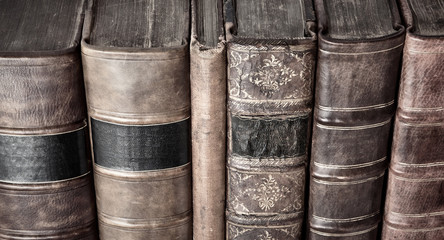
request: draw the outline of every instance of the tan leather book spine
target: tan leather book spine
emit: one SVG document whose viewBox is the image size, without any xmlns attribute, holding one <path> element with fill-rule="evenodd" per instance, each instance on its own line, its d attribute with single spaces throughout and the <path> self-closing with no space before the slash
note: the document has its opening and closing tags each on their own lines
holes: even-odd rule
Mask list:
<svg viewBox="0 0 444 240">
<path fill-rule="evenodd" d="M 392 120 L 395 110 L 395 101 L 400 61 L 404 40 L 404 29 L 401 25 L 396 3 L 392 1 L 376 1 L 369 5 L 364 1 L 358 1 L 336 4 L 331 1 L 317 0 L 315 4 L 319 23 L 319 43 L 312 146 L 311 152 L 308 239 L 315 240 L 335 239 L 348 240 L 377 239 L 382 215 L 382 208 L 384 178 L 389 159 L 389 148 Z M 374 19 L 375 14 L 384 14 L 385 18 Z M 380 24 L 381 28 L 372 28 Z"/>
<path fill-rule="evenodd" d="M 225 239 L 225 210 L 226 132 L 226 44 L 222 37 L 214 47 L 201 42 L 203 37 L 198 35 L 196 27 L 205 23 L 197 19 L 197 13 L 206 15 L 204 11 L 212 11 L 213 9 L 205 7 L 205 1 L 193 1 L 193 23 L 190 55 L 191 107 L 191 122 L 193 190 L 193 239 L 198 240 L 221 240 Z M 216 14 L 211 17 L 216 18 L 221 17 L 221 11 L 220 15 Z M 217 29 L 222 29 L 221 22 Z M 217 31 L 213 32 L 218 38 Z M 219 7 L 223 2 L 219 0 Z"/>
<path fill-rule="evenodd" d="M 228 81 L 227 182 L 227 202 L 226 223 L 227 239 L 301 239 L 304 217 L 305 186 L 312 112 L 314 75 L 316 52 L 315 22 L 309 17 L 310 11 L 302 12 L 297 21 L 307 33 L 296 40 L 242 39 L 238 35 L 230 36 L 227 51 L 228 61 L 227 70 Z M 310 9 L 311 4 L 305 5 L 299 2 L 299 9 Z M 257 16 L 250 16 L 257 21 L 265 20 Z M 233 26 L 234 22 L 227 22 L 228 27 Z M 247 23 L 249 16 L 244 16 Z M 234 32 L 232 28 L 228 32 Z M 259 30 L 264 33 L 265 29 Z"/>
<path fill-rule="evenodd" d="M 99 223 L 99 234 L 101 239 L 192 239 L 192 222 L 191 167 L 189 155 L 189 134 L 190 102 L 189 75 L 189 56 L 188 43 L 178 47 L 143 48 L 117 47 L 91 44 L 90 36 L 95 23 L 90 12 L 87 16 L 82 43 L 82 56 L 91 135 L 93 145 L 94 169 L 97 208 Z M 99 5 L 93 12 L 103 10 L 105 5 Z M 107 1 L 97 4 L 108 4 Z M 104 26 L 98 25 L 97 29 Z"/>
<path fill-rule="evenodd" d="M 15 31 L 19 32 L 25 29 L 52 29 L 54 34 L 47 37 L 57 37 L 57 33 L 62 32 L 74 38 L 64 39 L 75 44 L 65 44 L 64 40 L 58 39 L 61 48 L 45 47 L 53 39 L 39 40 L 30 47 L 23 38 L 3 33 L 1 41 L 0 58 L 0 239 L 22 240 L 27 239 L 39 240 L 50 239 L 84 239 L 93 240 L 97 239 L 96 215 L 86 121 L 86 113 L 79 46 L 84 1 L 53 2 L 52 7 L 59 5 L 73 8 L 64 12 L 66 21 L 74 22 L 62 31 L 59 23 L 51 24 L 42 19 L 30 22 L 25 19 Z M 7 15 L 4 11 L 25 6 L 17 16 L 26 15 L 30 18 L 37 16 L 43 18 L 48 14 L 52 16 L 59 11 L 49 7 L 42 10 L 40 2 L 20 2 L 10 1 L 0 3 L 0 15 Z M 5 35 L 20 45 L 9 48 L 11 42 L 4 41 Z M 32 39 L 33 33 L 25 31 L 28 35 L 22 37 Z M 8 18 L 10 26 L 18 23 Z M 0 29 L 5 29 L 3 20 Z"/>
<path fill-rule="evenodd" d="M 433 28 L 434 19 L 425 19 L 433 16 L 432 9 L 436 10 L 435 14 L 442 16 L 444 8 L 437 6 L 431 8 L 421 14 L 421 5 L 433 6 L 437 1 L 404 1 L 400 1 L 405 21 L 408 27 L 403 55 L 399 100 L 395 121 L 392 150 L 392 160 L 390 165 L 389 172 L 382 239 L 426 240 L 439 239 L 444 239 L 444 198 L 443 194 L 444 178 L 444 110 L 443 82 L 444 76 L 444 27 L 438 28 Z M 429 27 L 433 29 L 432 34 L 428 34 Z M 420 26 L 422 20 L 426 25 Z M 410 8 L 415 7 L 415 12 Z"/>
</svg>

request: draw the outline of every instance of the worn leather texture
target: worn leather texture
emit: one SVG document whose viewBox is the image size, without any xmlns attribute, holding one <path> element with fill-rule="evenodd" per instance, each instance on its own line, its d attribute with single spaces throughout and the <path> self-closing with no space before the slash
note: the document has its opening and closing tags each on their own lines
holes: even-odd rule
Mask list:
<svg viewBox="0 0 444 240">
<path fill-rule="evenodd" d="M 306 167 L 308 160 L 308 143 L 310 138 L 316 46 L 316 36 L 313 32 L 315 23 L 307 19 L 306 26 L 308 32 L 306 37 L 280 45 L 286 40 L 247 40 L 234 37 L 228 44 L 227 54 L 228 58 L 227 72 L 228 76 L 228 107 L 227 118 L 228 122 L 227 139 L 227 184 L 226 229 L 227 239 L 301 239 L 304 214 Z"/>
<path fill-rule="evenodd" d="M 11 56 L 10 52 L 0 58 L 1 66 L 0 76 L 1 80 L 0 109 L 0 127 L 1 125 L 0 133 L 11 134 L 46 134 L 69 131 L 82 126 L 86 111 L 83 86 L 81 79 L 81 73 L 80 54 L 74 47 L 69 49 L 43 53 L 41 57 L 37 57 L 39 53 L 17 53 Z"/>
<path fill-rule="evenodd" d="M 99 225 L 99 233 L 101 239 L 166 239 L 191 239 L 192 231 L 192 218 L 191 179 L 190 175 L 191 169 L 190 163 L 178 167 L 165 169 L 154 171 L 125 171 L 105 168 L 95 163 L 94 171 Z"/>
<path fill-rule="evenodd" d="M 86 108 L 81 67 L 79 44 L 83 19 L 83 9 L 87 1 L 58 2 L 50 7 L 40 2 L 14 4 L 11 0 L 0 4 L 1 12 L 12 10 L 3 6 L 24 6 L 20 15 L 29 17 L 21 20 L 12 18 L 7 21 L 17 20 L 13 24 L 30 24 L 18 26 L 15 33 L 9 35 L 3 31 L 2 35 L 12 42 L 2 42 L 0 53 L 0 201 L 0 239 L 32 240 L 57 239 L 97 239 L 97 225 L 93 186 L 86 120 Z M 58 22 L 41 20 L 54 15 L 55 11 L 54 7 L 63 8 L 71 19 Z M 49 32 L 43 38 L 48 38 L 48 42 L 41 43 L 43 35 L 33 31 L 41 31 L 45 24 Z M 39 16 L 43 19 L 31 21 Z"/>
<path fill-rule="evenodd" d="M 420 239 L 428 240 L 437 239 L 444 239 L 444 135 L 444 98 L 442 94 L 444 90 L 442 82 L 444 78 L 444 70 L 442 65 L 444 61 L 444 35 L 428 36 L 418 35 L 415 29 L 416 25 L 408 1 L 401 1 L 404 18 L 408 26 L 403 57 L 399 98 L 399 102 L 396 114 L 392 150 L 392 161 L 390 165 L 389 172 L 382 239 L 403 239 L 407 240 Z"/>
<path fill-rule="evenodd" d="M 82 53 L 88 109 L 91 124 L 97 208 L 99 223 L 99 235 L 101 239 L 192 239 L 192 219 L 191 168 L 188 150 L 189 144 L 189 127 L 190 105 L 189 66 L 188 44 L 169 48 L 143 48 L 107 47 L 88 44 L 93 22 L 90 13 L 86 16 L 82 45 Z M 166 157 L 164 166 L 156 165 L 163 157 Z M 169 144 L 171 149 L 166 149 L 165 144 Z"/>
<path fill-rule="evenodd" d="M 92 175 L 88 173 L 78 177 L 61 181 L 27 183 L 27 184 L 0 181 L 0 211 L 1 215 L 0 222 L 0 239 L 30 239 L 34 240 L 55 239 L 86 239 L 90 240 L 97 239 L 97 226 L 94 201 L 94 191 L 92 187 Z"/>
<path fill-rule="evenodd" d="M 389 158 L 390 131 L 395 108 L 395 101 L 399 68 L 404 39 L 404 29 L 401 25 L 395 2 L 391 2 L 395 33 L 378 38 L 357 40 L 333 39 L 328 34 L 328 19 L 325 14 L 324 1 L 320 0 L 315 2 L 319 25 L 319 44 L 316 87 L 310 174 L 309 214 L 308 238 L 313 240 L 326 239 L 377 239 L 382 210 L 381 207 L 384 178 Z"/>
<path fill-rule="evenodd" d="M 207 49 L 202 46 L 194 36 L 191 43 L 190 59 L 191 63 L 191 117 L 193 176 L 193 239 L 198 240 L 212 239 L 217 240 L 221 240 L 225 239 L 225 208 L 226 134 L 226 91 L 227 87 L 226 78 L 226 47 L 225 42 L 221 42 L 214 48 Z"/>
</svg>

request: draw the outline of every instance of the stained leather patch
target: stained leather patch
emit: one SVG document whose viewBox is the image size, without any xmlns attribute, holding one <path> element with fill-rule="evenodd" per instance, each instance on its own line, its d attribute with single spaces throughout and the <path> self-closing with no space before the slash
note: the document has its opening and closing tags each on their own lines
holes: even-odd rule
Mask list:
<svg viewBox="0 0 444 240">
<path fill-rule="evenodd" d="M 293 157 L 305 155 L 307 141 L 308 127 L 308 116 L 304 116 L 284 119 L 268 119 L 248 117 L 231 116 L 232 136 L 232 143 L 233 153 L 241 156 L 262 157 Z"/>
<path fill-rule="evenodd" d="M 97 120 L 91 118 L 92 137 L 93 141 L 95 163 L 103 167 L 121 170 L 134 171 L 138 171 L 162 169 L 175 167 L 183 165 L 189 162 L 189 128 L 190 124 L 189 119 L 182 121 L 168 124 L 154 125 L 145 125 L 141 126 L 135 125 L 120 125 Z"/>
<path fill-rule="evenodd" d="M 53 135 L 25 136 L 0 135 L 0 180 L 15 182 L 42 182 L 62 180 L 79 176 L 89 172 L 87 157 L 87 137 L 86 128 L 71 132 Z"/>
</svg>

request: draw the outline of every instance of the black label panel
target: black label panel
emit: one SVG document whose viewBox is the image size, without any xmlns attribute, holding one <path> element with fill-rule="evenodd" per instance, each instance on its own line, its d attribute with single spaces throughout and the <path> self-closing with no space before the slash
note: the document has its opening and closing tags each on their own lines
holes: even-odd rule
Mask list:
<svg viewBox="0 0 444 240">
<path fill-rule="evenodd" d="M 233 153 L 241 156 L 260 157 L 295 157 L 304 155 L 306 150 L 308 127 L 308 116 L 283 119 L 268 119 L 247 117 L 231 116 L 232 136 L 232 145 Z"/>
<path fill-rule="evenodd" d="M 139 126 L 135 125 L 119 125 L 97 120 L 91 118 L 92 137 L 93 141 L 94 155 L 95 162 L 101 166 L 114 169 L 132 171 L 138 171 L 162 169 L 175 167 L 183 165 L 189 162 L 189 128 L 190 124 L 189 119 L 182 121 L 168 124 Z"/>
<path fill-rule="evenodd" d="M 22 136 L 0 135 L 0 180 L 15 182 L 29 182 L 31 183 L 53 181 L 68 179 L 82 175 L 89 171 L 89 166 L 87 158 L 87 127 L 83 129 L 67 133 L 52 135 L 30 136 Z"/>
</svg>

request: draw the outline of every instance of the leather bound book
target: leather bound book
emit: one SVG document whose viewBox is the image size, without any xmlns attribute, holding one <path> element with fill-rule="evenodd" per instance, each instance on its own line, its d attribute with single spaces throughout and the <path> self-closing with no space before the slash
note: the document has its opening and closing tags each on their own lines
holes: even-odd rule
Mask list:
<svg viewBox="0 0 444 240">
<path fill-rule="evenodd" d="M 228 44 L 227 54 L 228 62 L 228 89 L 227 196 L 226 228 L 227 239 L 301 239 L 304 214 L 305 183 L 313 99 L 313 86 L 316 50 L 316 39 L 313 7 L 310 1 L 296 1 L 238 0 L 226 5 L 226 24 Z"/>
<path fill-rule="evenodd" d="M 192 24 L 192 35 L 190 56 L 191 66 L 190 72 L 191 76 L 191 119 L 193 172 L 193 239 L 198 240 L 225 240 L 225 194 L 226 116 L 226 47 L 224 38 L 223 23 L 222 1 L 212 1 L 194 0 L 192 4 L 193 13 Z"/>
<path fill-rule="evenodd" d="M 319 44 L 312 147 L 310 171 L 309 220 L 308 238 L 313 240 L 336 239 L 358 240 L 377 239 L 381 218 L 381 211 L 384 177 L 387 166 L 392 120 L 395 110 L 395 100 L 400 62 L 404 40 L 404 27 L 400 25 L 400 18 L 395 1 L 389 0 L 366 1 L 362 0 L 353 1 L 340 0 L 336 1 L 316 0 L 315 5 L 318 18 L 318 30 Z"/>
<path fill-rule="evenodd" d="M 86 121 L 86 112 L 79 45 L 84 11 L 86 4 L 83 0 L 36 0 L 32 1 L 0 1 L 0 239 L 41 239 L 97 239 L 95 207 Z"/>
<path fill-rule="evenodd" d="M 444 90 L 444 0 L 404 0 L 400 2 L 407 30 L 403 57 L 398 108 L 396 114 L 392 150 L 392 159 L 389 170 L 382 239 L 426 240 L 444 239 L 444 98 L 443 94 Z"/>
<path fill-rule="evenodd" d="M 82 43 L 82 54 L 93 154 L 97 206 L 99 225 L 99 235 L 101 239 L 191 239 L 192 227 L 191 165 L 189 156 L 190 134 L 189 37 L 190 2 L 182 0 L 167 1 L 159 0 L 125 1 L 117 0 L 97 0 L 86 17 Z"/>
</svg>

